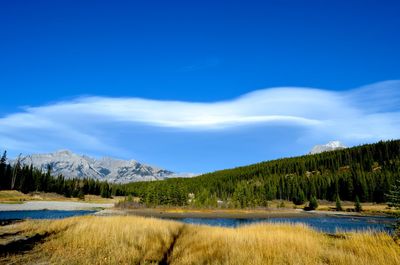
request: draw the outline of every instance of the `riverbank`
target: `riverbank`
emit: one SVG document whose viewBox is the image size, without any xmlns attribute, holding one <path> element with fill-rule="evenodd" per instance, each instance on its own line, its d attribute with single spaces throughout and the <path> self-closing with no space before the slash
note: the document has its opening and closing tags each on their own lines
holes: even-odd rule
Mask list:
<svg viewBox="0 0 400 265">
<path fill-rule="evenodd" d="M 400 248 L 387 233 L 347 233 L 332 235 L 317 232 L 303 225 L 273 224 L 260 224 L 245 226 L 238 228 L 227 228 L 189 225 L 178 222 L 131 216 L 114 216 L 108 217 L 86 216 L 55 220 L 32 220 L 0 227 L 0 263 L 9 264 L 112 264 L 255 264 L 335 264 L 340 265 L 363 264 L 367 265 L 384 264 L 388 265 L 400 263 Z"/>
</svg>

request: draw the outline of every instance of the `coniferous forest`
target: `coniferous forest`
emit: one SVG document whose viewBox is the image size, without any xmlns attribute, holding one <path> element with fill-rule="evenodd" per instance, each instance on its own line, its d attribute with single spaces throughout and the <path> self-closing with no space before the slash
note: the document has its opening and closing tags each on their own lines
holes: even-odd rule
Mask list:
<svg viewBox="0 0 400 265">
<path fill-rule="evenodd" d="M 400 140 L 394 140 L 317 154 L 290 158 L 286 158 L 240 167 L 218 171 L 191 178 L 173 178 L 160 181 L 142 182 L 136 182 L 125 184 L 111 184 L 91 179 L 66 179 L 62 176 L 52 176 L 50 167 L 45 173 L 28 165 L 11 165 L 6 162 L 6 151 L 2 157 L 0 163 L 0 189 L 16 189 L 25 193 L 33 191 L 54 192 L 70 197 L 82 197 L 86 194 L 93 194 L 108 197 L 115 195 L 132 195 L 140 198 L 141 202 L 149 206 L 165 205 L 178 206 L 189 205 L 195 207 L 217 207 L 219 203 L 229 207 L 241 208 L 261 206 L 267 206 L 270 200 L 279 199 L 292 201 L 296 204 L 301 204 L 313 198 L 334 201 L 338 198 L 344 200 L 355 201 L 357 197 L 362 202 L 386 202 L 386 197 L 396 180 L 400 178 Z"/>
<path fill-rule="evenodd" d="M 192 178 L 177 178 L 151 182 L 141 182 L 126 184 L 124 189 L 128 193 L 140 197 L 142 201 L 148 205 L 185 205 L 189 202 L 193 206 L 204 206 L 215 207 L 220 202 L 229 207 L 236 207 L 240 208 L 260 206 L 267 206 L 268 201 L 275 199 L 289 200 L 297 204 L 301 204 L 313 197 L 325 200 L 333 201 L 337 199 L 353 201 L 357 198 L 362 202 L 386 202 L 386 197 L 395 181 L 400 175 L 400 140 L 393 140 L 323 153 L 290 158 L 279 159 L 231 169 L 222 170 Z"/>
</svg>

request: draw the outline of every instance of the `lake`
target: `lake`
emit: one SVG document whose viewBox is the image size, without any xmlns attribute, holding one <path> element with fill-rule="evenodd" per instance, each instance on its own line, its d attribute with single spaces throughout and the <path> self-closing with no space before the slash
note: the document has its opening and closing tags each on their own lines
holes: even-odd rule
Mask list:
<svg viewBox="0 0 400 265">
<path fill-rule="evenodd" d="M 21 211 L 0 211 L 0 220 L 15 219 L 58 219 L 70 217 L 74 216 L 78 216 L 91 214 L 97 212 L 93 210 L 23 210 Z"/>
<path fill-rule="evenodd" d="M 377 216 L 371 217 L 359 216 L 330 216 L 320 215 L 322 216 L 302 217 L 278 218 L 249 218 L 245 219 L 229 218 L 175 218 L 174 220 L 190 224 L 229 227 L 237 227 L 242 225 L 246 225 L 263 222 L 272 223 L 303 223 L 321 232 L 334 233 L 337 231 L 361 231 L 365 230 L 382 231 L 390 232 L 392 230 L 391 225 L 395 222 L 394 218 Z M 88 215 L 97 212 L 93 210 L 23 210 L 21 211 L 0 211 L 0 220 L 13 219 L 57 219 L 75 216 Z M 172 218 L 164 218 L 168 220 Z"/>
<path fill-rule="evenodd" d="M 338 231 L 363 231 L 365 230 L 382 231 L 390 232 L 392 230 L 391 225 L 395 223 L 395 219 L 390 217 L 361 217 L 339 216 L 315 216 L 317 217 L 295 218 L 297 217 L 289 218 L 279 218 L 257 219 L 244 219 L 222 218 L 186 218 L 174 219 L 185 223 L 192 224 L 216 226 L 229 227 L 236 227 L 238 226 L 264 222 L 271 223 L 303 223 L 319 231 L 329 233 L 334 233 Z"/>
</svg>

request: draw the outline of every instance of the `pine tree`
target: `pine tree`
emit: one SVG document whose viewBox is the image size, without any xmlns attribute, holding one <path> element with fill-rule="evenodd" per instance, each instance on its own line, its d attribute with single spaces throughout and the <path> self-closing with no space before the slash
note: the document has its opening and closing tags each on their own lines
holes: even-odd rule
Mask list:
<svg viewBox="0 0 400 265">
<path fill-rule="evenodd" d="M 391 207 L 395 207 L 395 209 L 400 210 L 400 178 L 398 178 L 395 182 L 395 183 L 392 187 L 387 197 L 389 201 L 388 205 Z M 395 225 L 395 231 L 394 235 L 397 240 L 400 239 L 400 216 L 399 212 L 397 212 L 396 217 L 397 217 L 397 221 Z"/>
<path fill-rule="evenodd" d="M 301 188 L 297 195 L 292 199 L 294 200 L 292 200 L 295 205 L 300 205 L 304 204 L 304 203 L 306 200 L 305 195 L 302 189 Z"/>
<path fill-rule="evenodd" d="M 106 198 L 110 198 L 111 196 L 111 195 L 108 183 L 107 182 L 103 182 L 100 189 L 100 193 L 101 197 Z"/>
<path fill-rule="evenodd" d="M 396 180 L 387 196 L 389 203 L 387 204 L 391 207 L 395 207 L 396 209 L 400 209 L 400 178 Z"/>
<path fill-rule="evenodd" d="M 5 189 L 7 189 L 7 183 L 6 168 L 7 166 L 6 162 L 7 158 L 7 153 L 5 150 L 0 160 L 0 190 Z"/>
<path fill-rule="evenodd" d="M 341 201 L 338 193 L 336 196 L 336 211 L 342 211 L 343 209 L 341 203 Z"/>
<path fill-rule="evenodd" d="M 27 193 L 34 190 L 33 168 L 32 164 L 29 168 L 26 166 L 23 168 L 21 172 L 21 176 L 19 186 L 19 190 L 24 193 Z"/>
<path fill-rule="evenodd" d="M 355 201 L 355 210 L 356 212 L 360 212 L 362 211 L 362 207 L 358 196 L 356 196 Z"/>
<path fill-rule="evenodd" d="M 84 200 L 85 198 L 85 197 L 84 193 L 82 189 L 79 189 L 78 191 L 77 198 L 81 199 L 79 200 Z"/>
<path fill-rule="evenodd" d="M 312 196 L 309 202 L 309 204 L 307 210 L 316 210 L 318 208 L 318 204 L 317 200 L 315 196 Z"/>
</svg>

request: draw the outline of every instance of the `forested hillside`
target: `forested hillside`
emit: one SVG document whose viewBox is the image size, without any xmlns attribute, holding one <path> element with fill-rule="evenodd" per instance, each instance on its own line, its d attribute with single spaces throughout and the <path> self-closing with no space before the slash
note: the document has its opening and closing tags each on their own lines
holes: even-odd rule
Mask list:
<svg viewBox="0 0 400 265">
<path fill-rule="evenodd" d="M 169 179 L 162 181 L 132 183 L 124 185 L 126 192 L 141 197 L 142 201 L 148 205 L 184 205 L 188 202 L 194 206 L 217 206 L 217 200 L 222 200 L 225 205 L 232 207 L 242 207 L 265 206 L 269 200 L 276 199 L 291 200 L 299 204 L 315 195 L 316 198 L 334 201 L 338 195 L 343 200 L 353 200 L 358 197 L 365 202 L 385 202 L 386 196 L 395 180 L 400 175 L 400 140 L 392 140 L 340 150 L 291 158 L 287 158 L 264 162 L 247 166 L 213 172 L 189 179 Z"/>
</svg>

